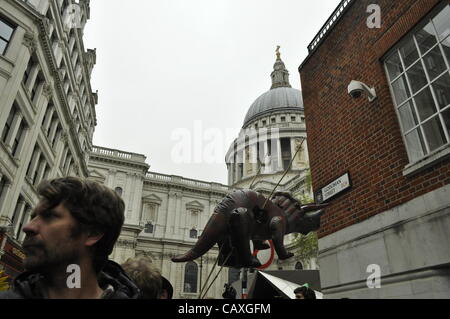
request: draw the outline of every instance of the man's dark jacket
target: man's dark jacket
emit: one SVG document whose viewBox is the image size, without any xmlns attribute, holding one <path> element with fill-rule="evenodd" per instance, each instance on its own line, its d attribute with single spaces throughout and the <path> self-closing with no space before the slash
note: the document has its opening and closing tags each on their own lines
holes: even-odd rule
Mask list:
<svg viewBox="0 0 450 319">
<path fill-rule="evenodd" d="M 118 264 L 109 260 L 102 270 L 98 277 L 99 286 L 103 289 L 106 289 L 108 293 L 102 298 L 106 299 L 137 299 L 140 293 L 139 289 Z M 25 272 L 21 274 L 14 280 L 12 289 L 4 292 L 0 292 L 0 299 L 45 299 L 45 291 L 42 287 L 42 274 Z M 110 285 L 113 289 L 107 289 Z"/>
</svg>

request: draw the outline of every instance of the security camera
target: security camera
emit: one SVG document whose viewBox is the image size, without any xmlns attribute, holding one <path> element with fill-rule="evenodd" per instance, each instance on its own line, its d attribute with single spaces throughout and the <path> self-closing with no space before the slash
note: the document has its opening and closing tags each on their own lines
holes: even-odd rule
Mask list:
<svg viewBox="0 0 450 319">
<path fill-rule="evenodd" d="M 368 96 L 370 102 L 374 101 L 377 97 L 376 93 L 375 88 L 371 88 L 365 84 L 359 81 L 352 80 L 349 85 L 348 88 L 348 93 L 351 97 L 355 99 L 360 98 L 363 93 L 365 92 L 369 95 Z"/>
</svg>

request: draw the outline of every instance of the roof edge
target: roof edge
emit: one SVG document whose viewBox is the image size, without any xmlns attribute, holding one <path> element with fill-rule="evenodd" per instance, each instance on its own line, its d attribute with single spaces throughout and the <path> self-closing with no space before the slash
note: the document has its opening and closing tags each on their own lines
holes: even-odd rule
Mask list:
<svg viewBox="0 0 450 319">
<path fill-rule="evenodd" d="M 356 1 L 354 0 L 342 0 L 313 39 L 308 46 L 308 55 L 305 59 L 301 64 L 298 69 L 299 72 L 321 45 L 346 13 Z"/>
</svg>

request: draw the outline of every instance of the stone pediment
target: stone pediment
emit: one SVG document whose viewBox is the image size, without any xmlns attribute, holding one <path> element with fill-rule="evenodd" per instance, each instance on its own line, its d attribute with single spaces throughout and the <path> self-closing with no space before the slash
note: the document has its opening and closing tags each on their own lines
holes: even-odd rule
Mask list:
<svg viewBox="0 0 450 319">
<path fill-rule="evenodd" d="M 156 195 L 154 194 L 150 194 L 148 195 L 147 195 L 142 198 L 142 202 L 147 203 L 152 203 L 160 205 L 162 201 L 162 199 Z"/>
<path fill-rule="evenodd" d="M 204 205 L 199 202 L 195 200 L 195 201 L 190 202 L 186 204 L 186 209 L 189 210 L 201 210 L 201 212 L 204 208 Z"/>
</svg>

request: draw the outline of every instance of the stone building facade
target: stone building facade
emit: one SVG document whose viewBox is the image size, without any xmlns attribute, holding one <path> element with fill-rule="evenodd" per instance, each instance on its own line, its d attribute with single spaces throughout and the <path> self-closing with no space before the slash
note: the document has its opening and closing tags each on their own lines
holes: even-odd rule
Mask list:
<svg viewBox="0 0 450 319">
<path fill-rule="evenodd" d="M 36 187 L 42 180 L 69 175 L 88 177 L 87 163 L 96 121 L 97 94 L 92 92 L 90 81 L 91 73 L 96 61 L 95 50 L 85 50 L 83 43 L 83 24 L 89 17 L 89 1 L 81 0 L 77 3 L 79 23 L 74 25 L 68 17 L 74 2 L 65 0 L 33 0 L 27 1 L 5 0 L 0 2 L 0 194 L 0 262 L 12 276 L 20 271 L 20 262 L 22 257 L 20 243 L 24 235 L 21 229 L 28 220 L 32 209 L 37 203 Z M 9 254 L 13 250 L 17 254 Z"/>
<path fill-rule="evenodd" d="M 324 189 L 332 190 L 329 185 L 345 174 L 350 177 L 350 187 L 329 199 L 319 239 L 319 256 L 323 292 L 327 298 L 448 298 L 450 294 L 450 238 L 447 233 L 450 228 L 450 67 L 450 6 L 448 1 L 428 0 L 377 1 L 377 6 L 367 11 L 373 0 L 344 0 L 309 46 L 309 55 L 299 68 L 302 82 L 313 186 L 318 198 L 322 197 Z M 376 90 L 377 98 L 371 103 L 364 92 L 359 99 L 350 98 L 346 88 L 352 80 L 362 81 Z M 381 271 L 381 287 L 369 290 L 366 280 L 375 268 Z M 376 12 L 381 13 L 380 28 L 368 28 L 375 16 Z"/>
<path fill-rule="evenodd" d="M 232 190 L 224 185 L 189 179 L 177 176 L 164 175 L 148 171 L 149 166 L 144 155 L 126 152 L 99 147 L 94 147 L 89 161 L 90 178 L 104 184 L 121 195 L 126 205 L 126 220 L 119 239 L 111 256 L 117 263 L 123 263 L 126 259 L 141 255 L 149 256 L 157 267 L 161 269 L 162 273 L 172 284 L 174 288 L 174 298 L 188 299 L 198 298 L 200 290 L 214 265 L 218 252 L 217 248 L 213 248 L 201 258 L 189 263 L 173 263 L 170 258 L 184 253 L 193 247 L 217 204 Z M 209 291 L 206 297 L 221 298 L 223 286 L 228 280 L 228 270 L 224 269 Z M 214 274 L 218 271 L 220 267 L 215 267 Z"/>
</svg>

